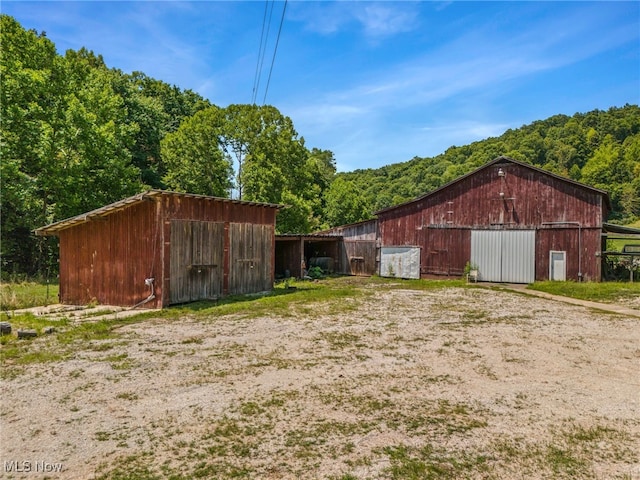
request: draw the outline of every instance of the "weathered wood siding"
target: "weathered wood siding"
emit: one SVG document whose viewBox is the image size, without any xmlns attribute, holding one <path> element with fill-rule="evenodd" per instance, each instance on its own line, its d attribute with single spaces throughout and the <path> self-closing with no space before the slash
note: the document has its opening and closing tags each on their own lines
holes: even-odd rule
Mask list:
<svg viewBox="0 0 640 480">
<path fill-rule="evenodd" d="M 504 161 L 492 164 L 412 202 L 378 212 L 378 223 L 381 245 L 420 245 L 424 254 L 421 262 L 423 274 L 459 275 L 470 258 L 470 229 L 533 229 L 537 230 L 536 255 L 536 279 L 547 279 L 549 249 L 566 250 L 570 264 L 567 274 L 567 279 L 577 279 L 578 223 L 583 231 L 581 246 L 582 273 L 586 279 L 599 280 L 601 260 L 595 256 L 600 249 L 600 238 L 594 233 L 600 231 L 606 214 L 603 193 L 510 161 Z M 558 222 L 570 222 L 569 229 L 567 224 L 559 226 Z M 497 175 L 501 168 L 504 176 Z"/>
<path fill-rule="evenodd" d="M 62 221 L 42 229 L 40 234 L 54 234 L 60 237 L 60 299 L 63 303 L 82 304 L 94 301 L 104 304 L 133 306 L 148 298 L 152 290 L 144 281 L 152 277 L 155 298 L 143 305 L 147 308 L 217 297 L 231 293 L 247 293 L 268 290 L 274 283 L 274 229 L 277 205 L 253 203 L 155 190 L 143 193 L 73 218 Z M 247 263 L 246 259 L 254 259 L 253 264 Z"/>
<path fill-rule="evenodd" d="M 601 239 L 602 229 L 593 227 L 587 228 L 580 228 L 576 225 L 568 225 L 564 226 L 557 226 L 539 229 L 536 233 L 536 281 L 548 280 L 549 272 L 549 251 L 566 251 L 566 280 L 577 280 L 580 272 L 585 281 L 600 281 L 602 277 L 602 263 L 601 258 L 596 256 L 596 252 L 601 251 Z"/>
<path fill-rule="evenodd" d="M 162 233 L 156 222 L 157 213 L 155 201 L 144 201 L 100 218 L 60 231 L 60 301 L 69 304 L 86 304 L 93 301 L 110 305 L 132 306 L 148 297 L 150 289 L 145 283 L 146 278 L 157 277 L 162 271 L 160 253 L 161 237 Z M 160 306 L 162 291 L 158 284 L 156 291 L 158 297 L 145 306 L 151 307 Z"/>
<path fill-rule="evenodd" d="M 470 257 L 470 246 L 471 230 L 467 228 L 439 227 L 427 227 L 418 231 L 416 237 L 416 244 L 422 245 L 421 276 L 462 276 L 465 266 Z"/>
<path fill-rule="evenodd" d="M 339 273 L 358 276 L 371 276 L 377 272 L 377 244 L 375 240 L 351 240 L 343 239 L 341 246 L 341 262 L 340 260 L 341 270 Z"/>
<path fill-rule="evenodd" d="M 229 282 L 229 293 L 238 294 L 254 293 L 273 289 L 273 267 L 272 258 L 274 246 L 274 227 L 270 225 L 259 225 L 244 223 L 231 223 L 229 230 L 229 255 L 230 259 Z"/>
<path fill-rule="evenodd" d="M 223 283 L 224 223 L 180 220 L 171 220 L 170 293 L 170 303 L 174 304 L 209 299 L 217 299 L 222 295 Z"/>
</svg>

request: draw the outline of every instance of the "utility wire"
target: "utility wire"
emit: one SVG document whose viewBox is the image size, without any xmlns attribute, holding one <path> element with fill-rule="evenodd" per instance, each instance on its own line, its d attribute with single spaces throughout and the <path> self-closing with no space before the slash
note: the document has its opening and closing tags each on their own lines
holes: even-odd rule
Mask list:
<svg viewBox="0 0 640 480">
<path fill-rule="evenodd" d="M 269 15 L 269 19 L 267 23 L 267 28 L 266 33 L 263 38 L 264 38 L 264 48 L 262 48 L 261 56 L 259 53 L 258 65 L 257 69 L 258 71 L 257 80 L 255 86 L 252 102 L 254 105 L 258 93 L 261 75 L 263 68 L 264 59 L 266 52 L 268 38 L 270 30 L 271 20 L 273 12 L 273 8 L 275 0 L 271 0 L 271 7 Z M 265 19 L 266 17 L 266 12 L 268 5 L 268 0 L 265 0 Z M 261 37 L 261 45 L 263 43 Z"/>
<path fill-rule="evenodd" d="M 257 93 L 257 88 L 259 76 L 260 59 L 262 55 L 263 45 L 264 41 L 265 33 L 265 26 L 267 14 L 268 6 L 268 0 L 265 0 L 265 7 L 263 17 L 262 28 L 259 48 L 258 57 L 256 64 L 256 68 L 254 77 L 254 81 L 252 93 L 252 104 L 255 104 L 255 101 Z"/>
<path fill-rule="evenodd" d="M 281 33 L 287 5 L 287 0 L 285 0 L 283 8 L 282 15 L 279 28 L 275 46 L 272 60 L 264 96 L 263 101 L 263 105 L 266 103 L 266 99 L 270 83 L 271 76 L 276 56 L 278 46 Z"/>
</svg>

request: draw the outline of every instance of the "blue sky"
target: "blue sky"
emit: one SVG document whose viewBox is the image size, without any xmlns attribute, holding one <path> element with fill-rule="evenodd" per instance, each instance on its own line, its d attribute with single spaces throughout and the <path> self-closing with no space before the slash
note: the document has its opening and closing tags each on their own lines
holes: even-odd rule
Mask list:
<svg viewBox="0 0 640 480">
<path fill-rule="evenodd" d="M 266 100 L 290 118 L 308 146 L 334 151 L 339 171 L 369 168 L 440 154 L 453 145 L 465 145 L 559 113 L 566 114 L 640 103 L 640 2 L 332 2 L 288 1 Z M 60 52 L 84 47 L 102 55 L 107 65 L 127 72 L 138 71 L 184 89 L 192 89 L 219 106 L 252 102 L 265 9 L 273 7 L 263 63 L 256 98 L 262 104 L 284 3 L 198 1 L 194 2 L 146 1 L 131 2 L 63 1 L 34 2 L 2 0 L 1 11 L 16 18 L 26 28 L 45 32 Z"/>
</svg>

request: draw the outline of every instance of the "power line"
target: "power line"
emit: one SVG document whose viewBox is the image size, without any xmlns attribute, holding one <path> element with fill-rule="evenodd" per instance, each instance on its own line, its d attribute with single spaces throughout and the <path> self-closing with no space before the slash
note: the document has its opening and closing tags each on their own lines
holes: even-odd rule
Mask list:
<svg viewBox="0 0 640 480">
<path fill-rule="evenodd" d="M 263 46 L 265 34 L 265 26 L 267 14 L 268 6 L 268 0 L 265 0 L 265 7 L 263 17 L 262 28 L 259 49 L 258 55 L 258 59 L 256 63 L 256 71 L 255 71 L 251 103 L 255 105 L 255 101 L 257 93 L 257 88 L 259 80 L 260 60 L 262 54 Z"/>
<path fill-rule="evenodd" d="M 263 100 L 263 104 L 265 104 L 268 91 L 270 83 L 271 76 L 275 60 L 278 46 L 281 33 L 287 5 L 287 0 L 285 0 L 282 13 L 280 24 L 277 37 L 272 60 L 269 72 L 267 83 Z"/>
<path fill-rule="evenodd" d="M 256 80 L 254 84 L 254 88 L 252 100 L 252 104 L 256 104 L 255 103 L 258 93 L 260 82 L 262 72 L 263 68 L 264 59 L 266 52 L 272 17 L 273 13 L 273 9 L 275 0 L 271 0 L 271 8 L 269 14 L 269 19 L 267 23 L 267 29 L 265 34 L 264 29 L 264 19 L 266 19 L 266 15 L 268 8 L 269 0 L 265 0 L 265 12 L 263 22 L 263 35 L 261 35 L 261 52 L 259 52 L 259 56 L 257 66 L 257 73 Z"/>
</svg>

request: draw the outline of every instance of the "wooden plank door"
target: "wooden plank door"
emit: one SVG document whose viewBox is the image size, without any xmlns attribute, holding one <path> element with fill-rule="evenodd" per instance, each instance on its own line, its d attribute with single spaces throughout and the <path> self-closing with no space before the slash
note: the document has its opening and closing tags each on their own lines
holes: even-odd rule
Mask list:
<svg viewBox="0 0 640 480">
<path fill-rule="evenodd" d="M 274 247 L 273 243 L 274 235 L 273 226 L 267 225 L 258 225 L 246 223 L 232 223 L 229 227 L 229 257 L 230 261 L 229 282 L 229 294 L 241 294 L 254 293 L 271 290 L 273 286 L 272 281 L 272 259 Z"/>
<path fill-rule="evenodd" d="M 170 272 L 170 303 L 175 304 L 200 300 L 215 299 L 221 297 L 223 281 L 224 224 L 220 222 L 210 222 L 179 220 L 171 220 Z"/>
</svg>

